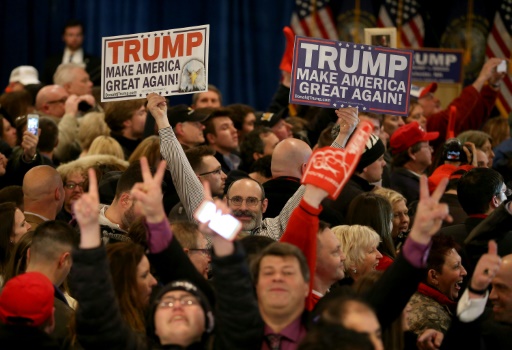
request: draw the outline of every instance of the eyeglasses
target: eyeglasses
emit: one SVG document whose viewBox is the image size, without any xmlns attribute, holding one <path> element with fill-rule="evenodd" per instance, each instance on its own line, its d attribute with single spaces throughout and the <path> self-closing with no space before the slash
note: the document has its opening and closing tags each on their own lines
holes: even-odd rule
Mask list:
<svg viewBox="0 0 512 350">
<path fill-rule="evenodd" d="M 222 169 L 220 168 L 217 169 L 209 172 L 199 174 L 199 176 L 205 176 L 211 174 L 220 175 L 222 171 Z"/>
<path fill-rule="evenodd" d="M 85 190 L 88 186 L 87 182 L 83 181 L 85 182 L 78 183 L 70 182 L 65 183 L 64 186 L 66 189 L 73 190 L 78 186 L 79 187 L 83 190 Z"/>
<path fill-rule="evenodd" d="M 211 251 L 208 249 L 191 248 L 187 250 L 192 251 L 194 251 L 199 252 L 206 256 L 211 256 Z"/>
<path fill-rule="evenodd" d="M 245 198 L 238 196 L 234 196 L 236 197 L 228 198 L 229 199 L 227 200 L 231 202 L 232 206 L 237 207 L 242 206 L 242 205 L 244 201 L 245 200 L 247 207 L 252 207 L 252 208 L 256 207 L 261 200 L 255 197 L 248 197 L 244 199 Z"/>
<path fill-rule="evenodd" d="M 67 99 L 67 97 L 64 97 L 58 100 L 47 101 L 46 103 L 48 104 L 61 103 L 65 103 Z"/>
<path fill-rule="evenodd" d="M 179 298 L 169 297 L 171 298 L 166 298 L 166 301 L 161 301 L 159 302 L 157 307 L 160 309 L 167 309 L 172 308 L 178 304 L 178 302 L 181 306 L 186 307 L 199 304 L 198 300 L 195 297 L 187 295 L 185 295 Z"/>
</svg>

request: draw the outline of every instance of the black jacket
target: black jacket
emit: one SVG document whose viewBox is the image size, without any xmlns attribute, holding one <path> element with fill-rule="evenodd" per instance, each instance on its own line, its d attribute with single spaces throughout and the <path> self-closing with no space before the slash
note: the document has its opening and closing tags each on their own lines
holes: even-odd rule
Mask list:
<svg viewBox="0 0 512 350">
<path fill-rule="evenodd" d="M 0 324 L 0 348 L 5 350 L 26 349 L 47 349 L 56 350 L 60 349 L 58 342 L 41 330 L 36 327 L 8 325 Z"/>
<path fill-rule="evenodd" d="M 370 184 L 369 182 L 357 175 L 353 174 L 350 179 L 344 187 L 338 197 L 335 201 L 330 200 L 326 200 L 325 205 L 335 210 L 341 214 L 343 218 L 346 218 L 348 211 L 349 206 L 352 200 L 358 195 L 365 192 L 369 192 L 373 190 L 375 186 Z"/>
<path fill-rule="evenodd" d="M 397 167 L 392 170 L 390 177 L 391 189 L 392 189 L 400 193 L 407 199 L 407 203 L 411 203 L 415 201 L 419 200 L 419 177 L 413 174 L 408 170 L 402 167 Z"/>
</svg>

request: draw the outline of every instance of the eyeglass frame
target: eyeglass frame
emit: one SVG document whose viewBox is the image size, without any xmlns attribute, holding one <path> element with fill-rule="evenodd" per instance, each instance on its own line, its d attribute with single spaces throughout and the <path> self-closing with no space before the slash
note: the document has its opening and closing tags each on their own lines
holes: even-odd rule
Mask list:
<svg viewBox="0 0 512 350">
<path fill-rule="evenodd" d="M 256 197 L 250 197 L 244 198 L 240 196 L 236 196 L 229 198 L 230 197 L 226 197 L 229 203 L 230 202 L 231 202 L 233 206 L 240 207 L 244 204 L 244 200 L 247 206 L 247 207 L 251 207 L 253 208 L 257 206 L 259 202 L 263 202 L 264 199 L 259 199 Z M 239 198 L 242 200 L 240 204 L 237 204 L 233 203 L 233 198 Z M 257 202 L 252 205 L 247 202 L 248 199 L 253 199 Z"/>
<path fill-rule="evenodd" d="M 79 187 L 83 190 L 81 191 L 85 191 L 88 186 L 88 181 L 82 181 L 81 183 L 69 182 L 67 182 L 63 185 L 66 189 L 73 190 L 78 186 Z M 69 188 L 68 186 L 73 186 L 73 188 Z"/>
<path fill-rule="evenodd" d="M 174 308 L 175 304 L 176 306 L 176 301 L 179 301 L 179 304 L 184 307 L 187 307 L 200 304 L 199 300 L 194 296 L 190 295 L 183 295 L 179 298 L 170 297 L 167 299 L 171 299 L 174 301 L 162 301 L 162 300 L 157 303 L 157 308 L 160 309 L 169 309 Z M 183 300 L 185 298 L 190 298 L 187 303 Z"/>
<path fill-rule="evenodd" d="M 68 97 L 62 97 L 61 99 L 57 100 L 47 101 L 46 104 L 49 104 L 62 103 L 64 104 L 67 101 Z"/>
<path fill-rule="evenodd" d="M 222 172 L 222 168 L 220 167 L 217 169 L 209 172 L 198 174 L 198 176 L 206 176 L 212 174 L 220 175 Z"/>
</svg>

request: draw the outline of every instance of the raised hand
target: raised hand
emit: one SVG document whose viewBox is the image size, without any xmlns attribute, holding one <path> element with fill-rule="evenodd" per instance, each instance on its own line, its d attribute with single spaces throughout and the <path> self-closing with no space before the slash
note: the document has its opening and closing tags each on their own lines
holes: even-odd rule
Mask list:
<svg viewBox="0 0 512 350">
<path fill-rule="evenodd" d="M 164 128 L 170 126 L 167 116 L 167 103 L 165 97 L 159 95 L 154 93 L 152 93 L 147 96 L 148 105 L 147 103 L 147 108 L 151 114 L 154 118 L 159 128 Z"/>
<path fill-rule="evenodd" d="M 28 130 L 24 131 L 22 140 L 21 145 L 22 150 L 23 148 L 23 154 L 24 160 L 28 162 L 31 161 L 36 154 L 37 150 L 37 145 L 39 140 L 39 136 L 41 131 L 42 130 L 38 129 L 38 135 L 34 135 L 29 131 Z"/>
<path fill-rule="evenodd" d="M 498 247 L 496 242 L 491 239 L 488 243 L 488 253 L 481 256 L 476 266 L 472 277 L 470 283 L 470 287 L 475 290 L 482 291 L 487 289 L 491 282 L 494 277 L 499 270 L 501 265 L 501 259 L 498 255 L 497 251 Z M 482 295 L 478 295 L 478 297 L 482 297 Z"/>
<path fill-rule="evenodd" d="M 95 170 L 91 168 L 88 170 L 89 184 L 89 190 L 87 193 L 83 193 L 81 197 L 73 203 L 73 211 L 80 228 L 80 248 L 85 249 L 97 247 L 101 245 L 99 222 L 99 203 L 98 186 Z"/>
<path fill-rule="evenodd" d="M 338 118 L 336 124 L 333 128 L 333 136 L 336 140 L 337 143 L 343 146 L 347 143 L 349 137 L 355 129 L 359 123 L 358 112 L 358 108 L 354 107 L 349 107 L 347 108 L 340 108 L 335 111 Z"/>
<path fill-rule="evenodd" d="M 166 161 L 161 161 L 153 178 L 146 157 L 142 157 L 140 160 L 143 182 L 136 183 L 131 190 L 131 195 L 136 201 L 135 205 L 139 212 L 143 213 L 148 223 L 161 223 L 166 217 L 162 199 L 163 197 L 161 187 L 165 171 Z"/>
<path fill-rule="evenodd" d="M 427 329 L 417 338 L 417 345 L 418 349 L 423 350 L 435 350 L 439 349 L 441 345 L 444 338 L 444 334 L 443 333 L 433 329 Z"/>
<path fill-rule="evenodd" d="M 420 198 L 418 203 L 417 210 L 413 226 L 409 235 L 410 238 L 419 243 L 424 244 L 428 244 L 430 241 L 432 236 L 436 234 L 441 227 L 443 220 L 450 222 L 453 220 L 449 214 L 448 204 L 440 203 L 440 199 L 444 192 L 448 182 L 447 178 L 443 178 L 431 196 L 429 193 L 427 178 L 424 176 L 420 176 Z"/>
</svg>

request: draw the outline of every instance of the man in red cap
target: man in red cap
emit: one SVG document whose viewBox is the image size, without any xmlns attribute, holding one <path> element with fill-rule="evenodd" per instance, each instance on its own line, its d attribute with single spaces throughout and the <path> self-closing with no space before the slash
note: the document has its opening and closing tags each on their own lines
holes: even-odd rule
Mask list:
<svg viewBox="0 0 512 350">
<path fill-rule="evenodd" d="M 428 142 L 439 138 L 439 132 L 425 132 L 416 121 L 398 128 L 390 139 L 390 145 L 393 156 L 393 170 L 391 174 L 391 188 L 399 192 L 406 198 L 409 204 L 419 199 L 419 178 L 432 163 L 432 148 Z"/>
<path fill-rule="evenodd" d="M 2 348 L 11 349 L 17 348 L 22 349 L 59 349 L 57 342 L 49 336 L 54 327 L 54 288 L 50 280 L 44 275 L 38 272 L 28 272 L 13 278 L 6 283 L 0 295 L 0 344 L 2 344 Z"/>
</svg>

